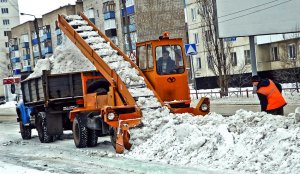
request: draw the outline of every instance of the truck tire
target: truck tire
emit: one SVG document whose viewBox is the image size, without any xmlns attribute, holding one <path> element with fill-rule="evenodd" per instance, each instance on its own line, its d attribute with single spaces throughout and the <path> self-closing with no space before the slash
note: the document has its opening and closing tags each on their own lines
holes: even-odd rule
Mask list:
<svg viewBox="0 0 300 174">
<path fill-rule="evenodd" d="M 87 146 L 89 147 L 93 147 L 97 146 L 98 141 L 98 137 L 96 133 L 96 130 L 88 129 L 87 134 L 88 132 Z"/>
<path fill-rule="evenodd" d="M 54 141 L 53 136 L 50 136 L 47 131 L 47 124 L 46 113 L 44 112 L 39 112 L 37 116 L 37 128 L 39 139 L 41 143 L 49 143 Z"/>
<path fill-rule="evenodd" d="M 73 133 L 73 137 L 75 145 L 78 148 L 83 148 L 87 147 L 88 133 L 88 128 L 87 128 L 85 123 L 83 119 L 80 115 L 77 115 L 73 122 L 73 125 L 72 129 Z"/>
<path fill-rule="evenodd" d="M 20 130 L 21 136 L 23 140 L 27 140 L 31 139 L 31 128 L 27 126 L 24 126 L 21 120 L 19 123 L 20 127 Z"/>
<path fill-rule="evenodd" d="M 110 129 L 110 137 L 111 143 L 114 148 L 115 150 L 116 148 L 116 142 L 117 136 L 117 132 L 116 128 L 112 127 Z"/>
</svg>

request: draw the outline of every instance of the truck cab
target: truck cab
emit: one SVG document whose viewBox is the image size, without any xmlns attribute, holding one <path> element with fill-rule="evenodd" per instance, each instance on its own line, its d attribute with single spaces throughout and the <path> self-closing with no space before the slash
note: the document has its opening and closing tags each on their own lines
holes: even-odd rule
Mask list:
<svg viewBox="0 0 300 174">
<path fill-rule="evenodd" d="M 187 112 L 191 112 L 190 104 L 191 102 L 190 95 L 190 91 L 188 85 L 188 76 L 186 68 L 186 60 L 184 52 L 183 42 L 181 38 L 174 38 L 170 39 L 169 35 L 166 31 L 159 39 L 153 40 L 137 43 L 137 51 L 136 62 L 138 66 L 142 71 L 149 81 L 163 102 L 174 112 L 180 113 Z M 200 115 L 206 115 L 209 111 L 209 98 L 202 98 L 198 104 L 200 108 L 196 108 L 192 113 Z"/>
</svg>

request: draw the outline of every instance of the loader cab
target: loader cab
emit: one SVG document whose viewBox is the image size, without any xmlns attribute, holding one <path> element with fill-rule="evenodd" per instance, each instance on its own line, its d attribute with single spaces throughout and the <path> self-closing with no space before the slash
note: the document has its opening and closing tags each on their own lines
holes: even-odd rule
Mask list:
<svg viewBox="0 0 300 174">
<path fill-rule="evenodd" d="M 156 40 L 152 40 L 144 42 L 137 43 L 137 64 L 154 88 L 160 97 L 164 102 L 168 102 L 176 100 L 190 100 L 187 75 L 186 66 L 186 61 L 184 53 L 183 43 L 182 39 L 177 38 L 173 39 L 169 39 L 168 34 L 165 34 Z"/>
</svg>

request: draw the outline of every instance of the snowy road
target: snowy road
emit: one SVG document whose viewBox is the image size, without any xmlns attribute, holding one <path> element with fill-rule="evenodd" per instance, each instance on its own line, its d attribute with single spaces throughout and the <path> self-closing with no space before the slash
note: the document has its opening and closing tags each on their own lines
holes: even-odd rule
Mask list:
<svg viewBox="0 0 300 174">
<path fill-rule="evenodd" d="M 12 173 L 70 173 L 97 173 L 101 172 L 108 173 L 184 173 L 199 173 L 208 174 L 227 173 L 223 171 L 211 170 L 204 168 L 185 168 L 177 166 L 127 159 L 120 156 L 116 156 L 114 150 L 107 138 L 103 140 L 99 138 L 100 142 L 97 147 L 93 148 L 79 149 L 75 149 L 72 137 L 71 132 L 67 132 L 63 140 L 59 140 L 54 143 L 48 144 L 41 144 L 39 141 L 35 131 L 33 131 L 33 138 L 30 140 L 22 140 L 20 134 L 18 133 L 19 129 L 14 116 L 0 116 L 0 130 L 1 134 L 0 139 L 0 168 L 1 174 Z"/>
</svg>

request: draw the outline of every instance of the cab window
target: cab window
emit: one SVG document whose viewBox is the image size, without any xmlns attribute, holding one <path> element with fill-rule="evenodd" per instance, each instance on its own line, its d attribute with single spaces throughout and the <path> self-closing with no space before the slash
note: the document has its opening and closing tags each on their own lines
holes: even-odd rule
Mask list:
<svg viewBox="0 0 300 174">
<path fill-rule="evenodd" d="M 147 45 L 147 49 L 148 59 L 148 68 L 151 69 L 154 67 L 154 62 L 152 54 L 152 46 L 151 45 Z"/>
<path fill-rule="evenodd" d="M 147 57 L 146 52 L 147 54 L 146 50 L 146 46 L 141 46 L 137 48 L 139 49 L 137 51 L 138 55 L 138 60 L 139 58 L 138 64 L 139 68 L 143 70 L 147 68 Z"/>
<path fill-rule="evenodd" d="M 156 57 L 157 61 L 156 62 L 156 67 L 157 73 L 161 75 L 170 74 L 180 74 L 184 72 L 184 64 L 183 60 L 182 51 L 181 47 L 178 45 L 163 45 L 165 46 L 160 46 L 156 47 Z"/>
</svg>

